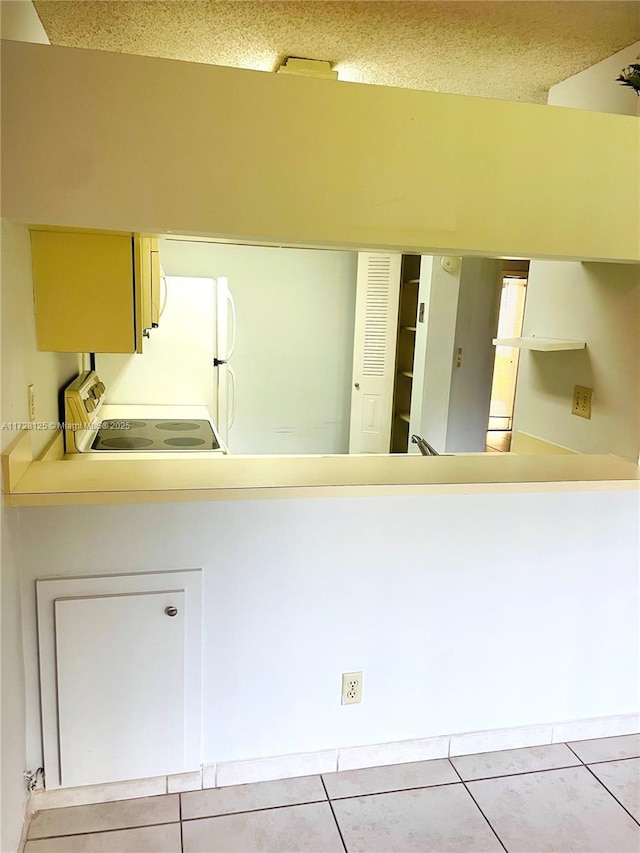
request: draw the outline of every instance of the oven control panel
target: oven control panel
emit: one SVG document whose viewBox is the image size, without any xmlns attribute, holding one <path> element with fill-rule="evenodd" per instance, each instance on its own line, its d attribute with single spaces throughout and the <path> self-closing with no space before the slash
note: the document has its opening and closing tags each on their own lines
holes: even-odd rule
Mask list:
<svg viewBox="0 0 640 853">
<path fill-rule="evenodd" d="M 81 374 L 65 389 L 64 396 L 65 420 L 65 444 L 68 452 L 72 452 L 83 431 L 90 430 L 98 419 L 99 412 L 103 404 L 103 398 L 106 389 L 95 371 L 86 371 Z"/>
</svg>

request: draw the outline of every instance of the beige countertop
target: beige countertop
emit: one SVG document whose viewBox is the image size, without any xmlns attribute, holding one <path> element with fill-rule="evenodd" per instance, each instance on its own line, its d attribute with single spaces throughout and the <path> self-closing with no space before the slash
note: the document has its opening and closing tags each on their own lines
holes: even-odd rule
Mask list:
<svg viewBox="0 0 640 853">
<path fill-rule="evenodd" d="M 640 470 L 637 465 L 612 456 L 571 454 L 553 456 L 502 454 L 466 454 L 453 456 L 423 457 L 419 455 L 262 456 L 223 456 L 213 459 L 186 458 L 147 461 L 68 459 L 61 454 L 60 443 L 55 441 L 40 460 L 33 461 L 30 452 L 31 441 L 28 432 L 21 435 L 3 456 L 5 502 L 6 506 L 25 506 L 192 501 L 292 497 L 450 493 L 603 489 L 637 489 L 640 485 Z"/>
</svg>

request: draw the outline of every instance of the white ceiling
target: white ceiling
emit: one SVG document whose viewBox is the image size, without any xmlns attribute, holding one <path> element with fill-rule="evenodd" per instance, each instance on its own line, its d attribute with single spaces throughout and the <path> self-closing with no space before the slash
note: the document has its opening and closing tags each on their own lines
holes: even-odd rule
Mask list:
<svg viewBox="0 0 640 853">
<path fill-rule="evenodd" d="M 168 0 L 35 0 L 35 6 L 52 44 L 147 55 L 269 71 L 275 70 L 286 55 L 331 60 L 343 80 L 535 102 L 545 102 L 548 88 L 640 39 L 640 2 L 625 0 L 461 0 L 406 2 L 295 0 L 278 2 L 246 0 Z"/>
</svg>

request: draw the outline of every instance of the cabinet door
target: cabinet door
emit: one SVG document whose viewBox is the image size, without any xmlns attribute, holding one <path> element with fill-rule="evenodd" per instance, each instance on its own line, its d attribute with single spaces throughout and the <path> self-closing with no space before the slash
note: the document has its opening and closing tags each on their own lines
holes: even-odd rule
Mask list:
<svg viewBox="0 0 640 853">
<path fill-rule="evenodd" d="M 55 601 L 55 620 L 61 784 L 66 787 L 178 773 L 184 769 L 185 611 L 185 592 L 175 591 L 60 599 Z M 173 606 L 178 613 L 171 617 L 165 610 Z"/>
<path fill-rule="evenodd" d="M 136 295 L 136 336 L 137 352 L 142 352 L 143 333 L 159 325 L 160 303 L 161 298 L 160 289 L 160 265 L 157 239 L 144 235 L 135 235 L 134 240 L 135 273 Z"/>
<path fill-rule="evenodd" d="M 389 453 L 390 444 L 397 332 L 401 255 L 360 253 L 358 257 L 350 431 L 349 453 Z"/>
<path fill-rule="evenodd" d="M 31 236 L 33 278 L 38 349 L 43 351 L 132 353 L 136 351 L 132 238 L 130 234 L 107 234 L 80 232 L 33 230 Z"/>
</svg>

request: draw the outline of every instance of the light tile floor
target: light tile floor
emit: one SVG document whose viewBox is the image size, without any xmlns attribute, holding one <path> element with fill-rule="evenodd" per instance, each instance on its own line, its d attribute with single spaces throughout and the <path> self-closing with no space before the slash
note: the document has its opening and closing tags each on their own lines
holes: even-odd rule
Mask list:
<svg viewBox="0 0 640 853">
<path fill-rule="evenodd" d="M 32 817 L 24 853 L 208 853 L 305 851 L 309 853 L 389 853 L 411 851 L 447 853 L 637 853 L 640 849 L 640 734 L 511 750 L 192 792 L 43 811 Z"/>
</svg>

